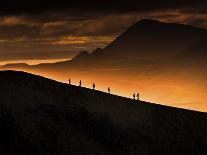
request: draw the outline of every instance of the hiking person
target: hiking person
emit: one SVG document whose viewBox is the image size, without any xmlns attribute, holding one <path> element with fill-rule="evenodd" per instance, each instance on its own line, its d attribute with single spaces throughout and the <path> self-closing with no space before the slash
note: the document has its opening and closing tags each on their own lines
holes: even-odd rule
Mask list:
<svg viewBox="0 0 207 155">
<path fill-rule="evenodd" d="M 110 87 L 108 87 L 108 92 L 110 95 Z"/>
<path fill-rule="evenodd" d="M 94 82 L 92 88 L 93 86 L 93 90 L 95 90 L 95 85 Z"/>
<path fill-rule="evenodd" d="M 140 93 L 138 93 L 137 95 L 137 99 L 139 102 L 140 98 Z"/>
<path fill-rule="evenodd" d="M 135 92 L 133 95 L 133 99 L 135 100 Z"/>
<path fill-rule="evenodd" d="M 82 81 L 80 79 L 79 85 L 81 88 Z"/>
<path fill-rule="evenodd" d="M 68 83 L 69 81 L 69 85 L 71 85 L 71 79 L 69 77 Z"/>
</svg>

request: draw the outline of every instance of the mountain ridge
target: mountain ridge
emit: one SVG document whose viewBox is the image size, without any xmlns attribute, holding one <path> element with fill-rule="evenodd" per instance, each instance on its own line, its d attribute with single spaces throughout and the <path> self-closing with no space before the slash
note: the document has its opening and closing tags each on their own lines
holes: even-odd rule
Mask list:
<svg viewBox="0 0 207 155">
<path fill-rule="evenodd" d="M 181 24 L 175 23 L 165 23 L 154 20 L 144 19 L 131 26 L 131 27 L 122 34 L 114 41 L 105 48 L 104 50 L 109 53 L 113 53 L 114 52 L 127 56 L 128 53 L 132 55 L 128 57 L 138 57 L 148 59 L 159 58 L 161 54 L 165 56 L 162 58 L 168 58 L 174 56 L 181 51 L 189 46 L 194 42 L 206 36 L 207 36 L 207 29 L 198 28 L 188 25 Z"/>
</svg>

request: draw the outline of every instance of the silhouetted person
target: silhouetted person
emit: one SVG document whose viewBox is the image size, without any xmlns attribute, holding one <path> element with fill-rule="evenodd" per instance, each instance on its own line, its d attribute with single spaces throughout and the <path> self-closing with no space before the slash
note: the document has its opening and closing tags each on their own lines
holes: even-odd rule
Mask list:
<svg viewBox="0 0 207 155">
<path fill-rule="evenodd" d="M 133 95 L 133 99 L 135 99 L 135 92 Z"/>
<path fill-rule="evenodd" d="M 140 100 L 140 93 L 138 93 L 137 96 L 137 100 Z"/>
<path fill-rule="evenodd" d="M 94 82 L 92 88 L 93 86 L 93 91 L 95 89 L 95 85 Z"/>
<path fill-rule="evenodd" d="M 69 81 L 69 85 L 71 85 L 71 79 L 69 77 L 68 83 Z"/>
<path fill-rule="evenodd" d="M 79 85 L 81 88 L 82 81 L 80 79 Z"/>
<path fill-rule="evenodd" d="M 110 95 L 110 87 L 108 87 L 108 92 Z"/>
</svg>

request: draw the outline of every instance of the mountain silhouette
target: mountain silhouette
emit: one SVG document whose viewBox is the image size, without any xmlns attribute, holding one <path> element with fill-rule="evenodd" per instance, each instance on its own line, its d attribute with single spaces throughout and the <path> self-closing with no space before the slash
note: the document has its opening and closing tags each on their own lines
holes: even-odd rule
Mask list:
<svg viewBox="0 0 207 155">
<path fill-rule="evenodd" d="M 132 26 L 122 34 L 118 37 L 111 43 L 103 49 L 99 49 L 94 51 L 90 56 L 90 58 L 103 59 L 111 58 L 120 60 L 120 59 L 153 60 L 157 60 L 170 58 L 175 56 L 190 46 L 195 42 L 206 37 L 207 35 L 207 29 L 197 28 L 192 26 L 175 23 L 165 23 L 154 20 L 148 19 L 143 19 Z M 81 56 L 85 56 L 82 53 Z M 80 55 L 76 56 L 79 57 Z"/>
<path fill-rule="evenodd" d="M 29 65 L 25 63 L 14 63 L 10 64 L 7 64 L 2 67 L 9 68 L 25 68 L 29 67 Z"/>
<path fill-rule="evenodd" d="M 191 26 L 181 24 L 173 23 L 163 23 L 158 21 L 147 19 L 145 19 L 140 21 L 131 27 L 125 32 L 122 34 L 113 42 L 103 50 L 107 53 L 111 53 L 131 58 L 144 59 L 151 59 L 151 60 L 164 58 L 165 59 L 174 56 L 189 46 L 195 41 L 202 38 L 207 35 L 207 30 L 205 29 L 196 28 Z"/>
<path fill-rule="evenodd" d="M 7 155 L 15 155 L 19 154 L 24 155 L 38 155 L 42 154 L 47 155 L 55 154 L 56 155 L 75 154 L 79 155 L 114 154 L 127 154 L 131 155 L 140 154 L 187 154 L 191 155 L 200 154 L 205 154 L 207 150 L 207 138 L 206 134 L 207 130 L 207 114 L 199 112 L 169 107 L 125 98 L 89 89 L 57 82 L 46 78 L 22 72 L 6 71 L 0 71 L 0 95 L 1 99 L 0 110 L 0 153 Z"/>
</svg>

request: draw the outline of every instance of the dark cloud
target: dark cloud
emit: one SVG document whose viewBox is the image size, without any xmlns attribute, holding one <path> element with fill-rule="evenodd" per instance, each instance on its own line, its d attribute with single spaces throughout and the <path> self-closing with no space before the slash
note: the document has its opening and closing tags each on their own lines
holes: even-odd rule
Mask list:
<svg viewBox="0 0 207 155">
<path fill-rule="evenodd" d="M 207 2 L 202 0 L 175 0 L 171 1 L 161 0 L 89 0 L 85 1 L 79 0 L 64 0 L 52 1 L 34 0 L 20 1 L 22 0 L 17 1 L 13 0 L 6 0 L 8 1 L 1 2 L 0 9 L 1 14 L 5 15 L 6 14 L 30 14 L 51 11 L 49 12 L 60 11 L 64 11 L 73 12 L 73 10 L 82 10 L 100 11 L 113 12 L 136 11 L 148 11 L 164 9 L 173 9 L 188 8 L 196 10 L 206 10 L 207 8 Z"/>
<path fill-rule="evenodd" d="M 18 26 L 0 26 L 0 39 L 9 39 L 22 38 L 26 37 L 27 38 L 35 38 L 39 36 L 40 32 L 40 28 L 36 26 L 20 25 L 16 25 Z"/>
</svg>

